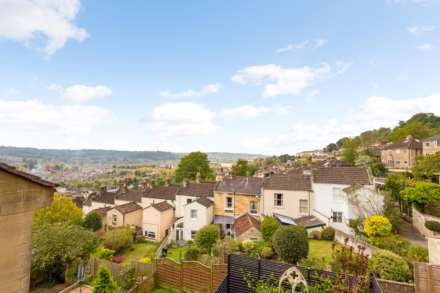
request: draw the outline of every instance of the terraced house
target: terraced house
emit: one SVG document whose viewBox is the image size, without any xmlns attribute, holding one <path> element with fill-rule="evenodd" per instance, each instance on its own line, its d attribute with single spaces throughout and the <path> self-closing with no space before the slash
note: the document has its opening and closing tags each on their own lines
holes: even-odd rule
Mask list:
<svg viewBox="0 0 440 293">
<path fill-rule="evenodd" d="M 412 168 L 416 162 L 417 157 L 421 156 L 423 153 L 423 146 L 421 141 L 412 137 L 413 136 L 408 136 L 405 140 L 395 143 L 387 145 L 381 152 L 381 160 L 384 165 L 389 169 L 402 170 L 408 170 Z"/>
</svg>

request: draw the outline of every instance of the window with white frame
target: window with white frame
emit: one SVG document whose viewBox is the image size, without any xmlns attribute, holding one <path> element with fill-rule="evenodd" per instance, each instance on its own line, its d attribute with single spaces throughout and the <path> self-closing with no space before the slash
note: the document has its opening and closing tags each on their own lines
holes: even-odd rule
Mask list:
<svg viewBox="0 0 440 293">
<path fill-rule="evenodd" d="M 255 201 L 250 201 L 250 208 L 249 210 L 250 214 L 257 214 L 257 202 Z"/>
<path fill-rule="evenodd" d="M 232 210 L 233 208 L 233 197 L 229 196 L 227 198 L 226 196 L 225 202 L 226 200 L 225 205 L 225 210 Z"/>
<path fill-rule="evenodd" d="M 197 231 L 191 230 L 191 239 L 194 239 Z"/>
<path fill-rule="evenodd" d="M 335 223 L 342 223 L 343 219 L 343 213 L 341 212 L 333 211 L 332 221 Z"/>
<path fill-rule="evenodd" d="M 155 232 L 151 231 L 149 231 L 145 230 L 144 233 L 145 237 L 151 239 L 155 239 L 156 237 Z"/>
<path fill-rule="evenodd" d="M 274 196 L 274 206 L 279 207 L 283 206 L 283 194 L 281 193 L 275 193 Z"/>
<path fill-rule="evenodd" d="M 309 210 L 309 207 L 308 200 L 301 199 L 299 202 L 299 209 L 301 214 L 308 214 Z"/>
<path fill-rule="evenodd" d="M 341 201 L 345 199 L 345 195 L 344 191 L 340 188 L 334 187 L 333 190 L 333 199 L 336 201 Z"/>
<path fill-rule="evenodd" d="M 190 213 L 190 217 L 194 219 L 197 218 L 197 210 L 195 209 L 191 209 Z"/>
</svg>

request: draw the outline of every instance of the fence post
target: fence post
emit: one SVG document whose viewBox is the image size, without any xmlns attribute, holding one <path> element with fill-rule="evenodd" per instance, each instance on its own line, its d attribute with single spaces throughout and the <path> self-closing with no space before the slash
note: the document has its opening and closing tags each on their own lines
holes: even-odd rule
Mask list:
<svg viewBox="0 0 440 293">
<path fill-rule="evenodd" d="M 210 279 L 210 292 L 214 292 L 214 287 L 213 282 L 214 284 L 213 277 L 213 262 L 211 258 L 211 264 Z"/>
<path fill-rule="evenodd" d="M 230 290 L 230 268 L 231 258 L 231 254 L 229 254 L 227 258 L 228 262 L 227 263 L 227 273 L 226 277 L 227 281 L 227 292 L 231 291 Z"/>
<path fill-rule="evenodd" d="M 183 283 L 183 262 L 181 259 L 179 266 L 179 270 L 180 282 L 179 286 L 180 290 L 182 293 L 184 292 Z"/>
<path fill-rule="evenodd" d="M 260 280 L 261 278 L 261 259 L 258 259 L 258 263 L 257 272 L 258 279 L 256 280 Z"/>
</svg>

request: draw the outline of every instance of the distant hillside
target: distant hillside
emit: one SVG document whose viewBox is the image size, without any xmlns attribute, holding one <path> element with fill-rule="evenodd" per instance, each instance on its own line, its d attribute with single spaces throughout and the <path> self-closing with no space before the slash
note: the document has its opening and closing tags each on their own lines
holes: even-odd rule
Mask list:
<svg viewBox="0 0 440 293">
<path fill-rule="evenodd" d="M 176 161 L 182 157 L 185 153 L 178 153 L 159 151 L 128 151 L 106 150 L 95 150 L 91 149 L 77 150 L 45 149 L 30 148 L 14 147 L 0 146 L 0 159 L 19 160 L 28 159 L 60 162 L 67 163 L 80 163 L 103 164 L 132 163 L 154 163 Z M 235 161 L 240 158 L 245 159 L 252 159 L 265 156 L 253 154 L 231 153 L 214 152 L 208 154 L 209 159 L 214 162 L 230 162 Z"/>
<path fill-rule="evenodd" d="M 430 113 L 419 113 L 416 114 L 406 121 L 400 121 L 398 126 L 391 128 L 382 128 L 366 131 L 355 137 L 350 139 L 357 144 L 366 147 L 376 144 L 385 144 L 391 142 L 397 142 L 403 140 L 409 135 L 419 139 L 424 139 L 437 134 L 440 133 L 440 117 Z M 340 147 L 350 138 L 342 138 L 334 144 L 331 144 L 326 147 L 327 150 L 332 150 Z"/>
</svg>

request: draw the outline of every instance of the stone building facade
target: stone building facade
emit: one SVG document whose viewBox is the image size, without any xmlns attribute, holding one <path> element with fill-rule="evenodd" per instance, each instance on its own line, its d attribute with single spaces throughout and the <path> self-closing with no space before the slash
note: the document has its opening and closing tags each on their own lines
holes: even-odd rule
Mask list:
<svg viewBox="0 0 440 293">
<path fill-rule="evenodd" d="M 421 141 L 412 137 L 413 136 L 409 136 L 404 140 L 397 143 L 387 145 L 381 152 L 381 160 L 384 165 L 390 169 L 403 170 L 408 170 L 412 168 L 416 162 L 416 160 L 418 157 L 423 155 L 423 147 Z"/>
<path fill-rule="evenodd" d="M 55 185 L 32 175 L 19 171 L 8 165 L 0 163 L 0 268 L 0 292 L 16 293 L 29 292 L 32 249 L 32 227 L 35 210 L 47 206 L 52 200 Z"/>
</svg>

